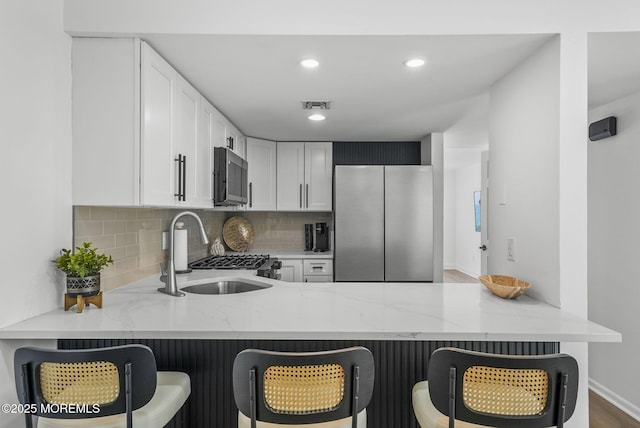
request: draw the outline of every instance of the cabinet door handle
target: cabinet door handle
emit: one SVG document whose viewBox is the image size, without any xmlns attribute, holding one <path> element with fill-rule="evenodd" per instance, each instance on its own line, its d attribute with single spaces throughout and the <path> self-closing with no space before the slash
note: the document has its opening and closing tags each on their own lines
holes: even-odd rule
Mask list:
<svg viewBox="0 0 640 428">
<path fill-rule="evenodd" d="M 181 180 L 182 174 L 181 176 L 182 162 L 182 156 L 180 153 L 177 158 L 173 159 L 177 164 L 177 173 L 178 177 L 177 184 L 177 193 L 174 193 L 174 196 L 178 198 L 179 201 L 180 199 Z"/>
<path fill-rule="evenodd" d="M 186 156 L 179 154 L 177 158 L 173 160 L 178 163 L 178 174 L 177 193 L 173 193 L 178 199 L 178 201 L 186 201 L 185 195 L 186 191 L 185 187 L 186 175 Z"/>
<path fill-rule="evenodd" d="M 306 190 L 305 194 L 306 202 L 306 207 L 308 210 L 309 206 L 309 184 L 306 184 Z"/>
<path fill-rule="evenodd" d="M 216 198 L 216 177 L 217 175 L 214 171 L 212 174 L 212 194 L 211 196 L 214 207 L 215 206 Z"/>
<path fill-rule="evenodd" d="M 250 181 L 249 186 L 249 207 L 252 207 L 252 184 Z"/>
<path fill-rule="evenodd" d="M 182 180 L 182 201 L 186 201 L 186 177 L 187 161 L 187 157 L 183 156 Z"/>
<path fill-rule="evenodd" d="M 303 186 L 301 183 L 299 186 L 299 195 L 300 209 L 304 208 L 303 207 Z"/>
</svg>

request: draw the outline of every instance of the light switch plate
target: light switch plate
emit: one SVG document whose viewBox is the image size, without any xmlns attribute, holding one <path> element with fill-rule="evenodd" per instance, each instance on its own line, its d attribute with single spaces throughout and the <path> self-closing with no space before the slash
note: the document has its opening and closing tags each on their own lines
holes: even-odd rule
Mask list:
<svg viewBox="0 0 640 428">
<path fill-rule="evenodd" d="M 516 250 L 515 245 L 515 238 L 507 238 L 507 259 L 511 261 L 515 261 L 516 260 L 516 256 L 515 251 Z"/>
</svg>

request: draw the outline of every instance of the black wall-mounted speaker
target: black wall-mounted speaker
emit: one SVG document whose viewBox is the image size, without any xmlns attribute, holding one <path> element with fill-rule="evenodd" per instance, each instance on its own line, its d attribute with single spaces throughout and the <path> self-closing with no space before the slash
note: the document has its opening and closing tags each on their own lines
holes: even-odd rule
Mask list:
<svg viewBox="0 0 640 428">
<path fill-rule="evenodd" d="M 595 141 L 599 140 L 613 136 L 617 134 L 617 121 L 616 117 L 612 116 L 601 120 L 591 123 L 589 127 L 589 138 L 591 141 Z"/>
</svg>

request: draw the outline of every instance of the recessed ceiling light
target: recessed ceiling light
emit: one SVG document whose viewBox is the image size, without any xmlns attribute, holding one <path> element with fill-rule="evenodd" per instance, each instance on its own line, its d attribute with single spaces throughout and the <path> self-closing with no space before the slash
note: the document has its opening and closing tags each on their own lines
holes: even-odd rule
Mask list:
<svg viewBox="0 0 640 428">
<path fill-rule="evenodd" d="M 314 59 L 305 59 L 301 61 L 300 62 L 300 63 L 303 67 L 308 68 L 315 68 L 319 66 L 319 61 L 318 61 Z"/>
<path fill-rule="evenodd" d="M 308 116 L 308 119 L 314 121 L 322 121 L 326 119 L 326 118 L 324 115 L 315 113 L 317 114 L 312 114 Z"/>
<path fill-rule="evenodd" d="M 404 62 L 405 66 L 406 66 L 410 68 L 415 68 L 423 66 L 425 64 L 425 60 L 420 58 L 412 58 L 410 59 L 409 59 Z"/>
</svg>

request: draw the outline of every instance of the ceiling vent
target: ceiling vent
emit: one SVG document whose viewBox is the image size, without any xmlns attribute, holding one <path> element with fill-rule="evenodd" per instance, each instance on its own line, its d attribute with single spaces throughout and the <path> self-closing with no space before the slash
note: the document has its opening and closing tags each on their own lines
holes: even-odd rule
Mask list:
<svg viewBox="0 0 640 428">
<path fill-rule="evenodd" d="M 302 101 L 302 108 L 306 110 L 317 109 L 321 109 L 326 110 L 330 109 L 330 106 L 331 102 L 329 101 Z"/>
</svg>

